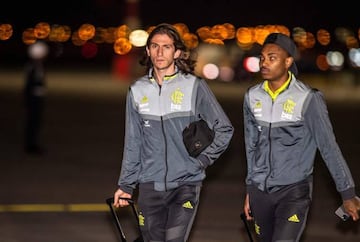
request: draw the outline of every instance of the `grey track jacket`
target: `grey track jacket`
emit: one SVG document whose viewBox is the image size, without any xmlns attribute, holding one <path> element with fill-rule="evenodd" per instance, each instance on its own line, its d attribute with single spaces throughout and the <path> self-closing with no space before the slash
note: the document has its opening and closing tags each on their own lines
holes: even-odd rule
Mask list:
<svg viewBox="0 0 360 242">
<path fill-rule="evenodd" d="M 244 129 L 248 171 L 245 184 L 256 186 L 261 190 L 270 192 L 278 190 L 281 186 L 298 182 L 312 176 L 316 150 L 318 149 L 335 182 L 337 191 L 341 194 L 343 199 L 349 199 L 355 195 L 354 181 L 334 136 L 332 125 L 329 119 L 327 107 L 321 92 L 310 88 L 292 75 L 291 83 L 273 102 L 270 96 L 264 89 L 264 83 L 257 84 L 249 89 L 245 95 L 243 107 L 244 115 Z"/>
<path fill-rule="evenodd" d="M 225 113 L 205 81 L 192 75 L 179 72 L 165 78 L 161 87 L 157 83 L 154 78 L 150 76 L 151 70 L 149 74 L 142 77 L 132 84 L 127 95 L 124 153 L 122 163 L 122 167 L 118 183 L 119 187 L 125 192 L 132 193 L 138 183 L 153 183 L 155 190 L 162 191 L 180 186 L 182 184 L 201 184 L 202 180 L 206 177 L 205 168 L 215 162 L 228 146 L 234 131 L 233 127 Z M 198 119 L 199 114 L 215 132 L 214 141 L 196 158 L 189 156 L 182 139 L 182 131 L 189 123 Z"/>
</svg>

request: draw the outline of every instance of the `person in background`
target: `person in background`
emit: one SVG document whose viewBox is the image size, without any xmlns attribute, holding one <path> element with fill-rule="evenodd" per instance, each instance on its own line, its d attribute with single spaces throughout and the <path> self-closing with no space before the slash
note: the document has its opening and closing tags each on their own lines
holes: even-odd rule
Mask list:
<svg viewBox="0 0 360 242">
<path fill-rule="evenodd" d="M 24 99 L 26 112 L 25 135 L 25 152 L 33 154 L 39 154 L 43 153 L 43 148 L 40 143 L 40 133 L 42 125 L 45 100 L 46 89 L 45 76 L 44 61 L 47 56 L 48 52 L 48 46 L 43 42 L 37 42 L 28 46 L 28 52 L 29 60 L 25 66 L 25 76 Z"/>
<path fill-rule="evenodd" d="M 126 122 L 123 160 L 117 189 L 114 194 L 114 207 L 120 207 L 127 206 L 129 201 L 124 198 L 132 198 L 134 190 L 138 188 L 137 204 L 139 209 L 139 223 L 144 241 L 163 241 L 182 242 L 187 241 L 198 209 L 201 187 L 206 175 L 206 168 L 214 163 L 227 148 L 233 135 L 234 129 L 227 116 L 204 79 L 197 77 L 193 73 L 196 62 L 192 53 L 188 50 L 176 28 L 169 24 L 164 23 L 155 27 L 148 36 L 144 56 L 140 63 L 147 67 L 147 73 L 132 83 L 127 94 L 126 107 Z M 196 157 L 190 156 L 183 142 L 182 132 L 192 121 L 197 120 L 200 115 L 214 131 L 215 135 L 213 142 Z"/>
<path fill-rule="evenodd" d="M 355 221 L 359 219 L 360 200 L 355 193 L 355 184 L 348 166 L 336 141 L 326 104 L 322 92 L 308 86 L 297 78 L 298 71 L 294 60 L 298 49 L 291 38 L 284 34 L 278 33 L 270 33 L 265 40 L 260 55 L 260 69 L 263 80 L 262 82 L 249 88 L 245 94 L 243 106 L 245 144 L 247 161 L 246 194 L 244 205 L 244 212 L 248 220 L 254 220 L 256 234 L 260 242 L 291 241 L 299 241 L 303 233 L 312 199 L 313 179 L 313 171 L 316 152 L 318 149 L 336 185 L 337 190 L 341 196 L 345 210 L 351 217 Z"/>
</svg>

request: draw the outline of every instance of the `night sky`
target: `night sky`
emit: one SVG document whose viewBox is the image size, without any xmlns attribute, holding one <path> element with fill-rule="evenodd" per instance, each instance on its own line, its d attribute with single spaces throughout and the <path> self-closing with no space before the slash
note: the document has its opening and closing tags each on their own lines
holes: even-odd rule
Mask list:
<svg viewBox="0 0 360 242">
<path fill-rule="evenodd" d="M 357 8 L 353 6 L 337 5 L 322 5 L 309 0 L 297 1 L 256 1 L 224 0 L 220 1 L 210 0 L 179 0 L 175 1 L 167 0 L 139 0 L 139 6 L 138 13 L 142 26 L 146 27 L 163 22 L 175 23 L 180 22 L 187 24 L 192 32 L 202 26 L 211 26 L 216 24 L 231 23 L 236 27 L 272 24 L 281 24 L 291 28 L 300 26 L 312 31 L 322 28 L 333 28 L 337 26 L 344 26 L 356 29 L 360 27 L 360 19 Z M 67 24 L 75 28 L 86 22 L 105 27 L 118 26 L 124 23 L 127 13 L 126 0 L 93 0 L 83 1 L 79 0 L 45 1 L 34 0 L 22 2 L 15 1 L 9 2 L 2 9 L 0 23 L 11 23 L 20 30 L 26 27 L 31 27 L 41 21 L 46 21 L 52 24 Z"/>
<path fill-rule="evenodd" d="M 232 23 L 236 28 L 243 27 L 255 27 L 259 25 L 285 25 L 290 31 L 295 27 L 301 27 L 314 34 L 321 28 L 325 28 L 333 35 L 335 27 L 349 27 L 356 35 L 360 25 L 360 18 L 358 14 L 358 9 L 354 6 L 338 5 L 329 5 L 323 6 L 315 1 L 305 0 L 297 2 L 288 0 L 268 1 L 252 0 L 248 1 L 232 0 L 223 0 L 219 1 L 211 0 L 139 0 L 136 11 L 142 28 L 146 28 L 164 22 L 173 23 L 185 23 L 189 28 L 190 32 L 194 33 L 200 27 L 226 23 Z M 85 23 L 90 23 L 98 27 L 117 27 L 126 23 L 129 13 L 127 1 L 123 0 L 71 0 L 53 1 L 33 0 L 31 1 L 9 1 L 1 8 L 0 23 L 10 23 L 13 27 L 13 35 L 11 39 L 0 43 L 0 63 L 7 63 L 12 59 L 23 58 L 26 46 L 23 44 L 21 36 L 24 29 L 33 27 L 40 22 L 47 22 L 51 24 L 68 25 L 73 31 Z M 60 47 L 66 50 L 61 56 L 65 59 L 67 54 L 73 59 L 79 56 L 79 48 L 73 48 L 70 40 Z M 101 45 L 97 59 L 108 59 L 109 54 L 113 54 L 112 45 Z"/>
</svg>

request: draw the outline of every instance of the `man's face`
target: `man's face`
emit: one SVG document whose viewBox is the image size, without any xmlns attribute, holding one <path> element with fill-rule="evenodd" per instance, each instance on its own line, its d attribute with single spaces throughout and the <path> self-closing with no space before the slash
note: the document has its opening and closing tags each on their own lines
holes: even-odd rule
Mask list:
<svg viewBox="0 0 360 242">
<path fill-rule="evenodd" d="M 154 35 L 148 47 L 147 48 L 147 53 L 149 56 L 152 62 L 154 68 L 160 70 L 165 70 L 174 67 L 174 59 L 179 57 L 180 53 L 180 50 L 176 50 L 173 42 L 175 42 L 166 34 L 157 34 L 155 35 Z"/>
<path fill-rule="evenodd" d="M 260 60 L 259 64 L 261 73 L 263 78 L 270 81 L 275 80 L 275 81 L 281 78 L 282 76 L 287 75 L 288 70 L 293 62 L 293 58 L 288 56 L 287 52 L 277 45 L 271 43 L 264 45 L 260 55 Z"/>
</svg>

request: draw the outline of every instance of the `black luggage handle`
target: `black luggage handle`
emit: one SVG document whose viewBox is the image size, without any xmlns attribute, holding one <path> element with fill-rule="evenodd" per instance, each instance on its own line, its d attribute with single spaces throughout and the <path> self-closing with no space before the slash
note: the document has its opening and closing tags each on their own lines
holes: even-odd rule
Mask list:
<svg viewBox="0 0 360 242">
<path fill-rule="evenodd" d="M 122 242 L 127 242 L 123 229 L 120 222 L 113 205 L 114 197 L 110 197 L 106 199 L 106 203 L 107 203 L 109 207 L 113 217 L 116 223 L 117 229 L 119 230 Z M 142 239 L 141 232 L 139 222 L 138 211 L 136 210 L 135 203 L 132 199 L 128 198 L 124 198 L 122 197 L 119 199 L 123 199 L 128 201 L 136 218 L 137 222 L 137 226 L 139 231 L 140 236 L 133 241 L 134 242 L 143 242 L 143 237 Z"/>
<path fill-rule="evenodd" d="M 106 199 L 106 203 L 109 205 L 112 205 L 114 200 L 114 197 L 110 197 Z M 129 204 L 133 204 L 134 202 L 131 198 L 127 198 L 121 197 L 119 199 L 127 200 L 129 203 Z"/>
<path fill-rule="evenodd" d="M 247 222 L 245 213 L 243 211 L 240 215 L 241 218 L 243 222 L 246 229 L 246 231 L 248 235 L 250 242 L 253 242 L 253 240 L 251 232 L 249 228 L 249 226 Z"/>
<path fill-rule="evenodd" d="M 138 213 L 138 212 L 135 207 L 135 204 L 133 200 L 129 198 L 120 197 L 119 199 L 127 200 L 131 206 L 133 213 L 137 216 L 135 216 L 137 220 L 137 222 L 139 222 Z M 107 204 L 112 207 L 114 199 L 114 197 L 109 197 L 111 198 L 106 199 Z"/>
</svg>

